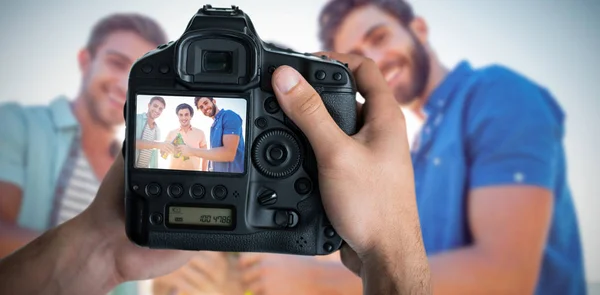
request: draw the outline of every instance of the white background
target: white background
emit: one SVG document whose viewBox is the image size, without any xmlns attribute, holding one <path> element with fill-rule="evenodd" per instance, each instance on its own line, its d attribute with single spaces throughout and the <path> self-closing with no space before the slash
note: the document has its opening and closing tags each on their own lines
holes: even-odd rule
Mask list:
<svg viewBox="0 0 600 295">
<path fill-rule="evenodd" d="M 598 56 L 600 52 L 599 23 L 600 1 L 594 0 L 414 0 L 412 2 L 417 13 L 425 18 L 429 26 L 431 43 L 445 64 L 452 68 L 459 60 L 467 58 L 474 66 L 501 63 L 518 71 L 548 87 L 567 113 L 567 132 L 566 141 L 569 177 L 578 212 L 583 238 L 587 276 L 590 281 L 600 282 L 600 188 L 596 184 L 600 170 L 597 150 L 599 146 L 600 66 Z M 95 21 L 111 12 L 132 11 L 148 14 L 161 22 L 171 39 L 177 39 L 196 10 L 204 3 L 197 1 L 129 0 L 76 1 L 72 0 L 43 1 L 39 0 L 21 0 L 3 4 L 0 13 L 0 35 L 3 41 L 0 62 L 3 72 L 0 82 L 0 102 L 19 101 L 25 104 L 45 103 L 58 94 L 75 95 L 80 79 L 75 54 L 85 42 L 91 27 Z M 250 14 L 262 39 L 284 43 L 299 51 L 314 51 L 321 50 L 316 38 L 317 28 L 317 15 L 325 0 L 282 1 L 278 0 L 211 0 L 210 4 L 221 6 L 238 5 Z"/>
</svg>

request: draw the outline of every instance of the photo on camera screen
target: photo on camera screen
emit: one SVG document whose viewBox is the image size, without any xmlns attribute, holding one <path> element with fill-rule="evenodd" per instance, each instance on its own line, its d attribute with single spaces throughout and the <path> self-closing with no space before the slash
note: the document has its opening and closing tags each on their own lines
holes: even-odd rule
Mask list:
<svg viewBox="0 0 600 295">
<path fill-rule="evenodd" d="M 235 98 L 195 96 L 136 95 L 136 146 L 134 167 L 138 169 L 158 169 L 220 173 L 245 173 L 245 148 L 247 101 L 243 98 Z"/>
</svg>

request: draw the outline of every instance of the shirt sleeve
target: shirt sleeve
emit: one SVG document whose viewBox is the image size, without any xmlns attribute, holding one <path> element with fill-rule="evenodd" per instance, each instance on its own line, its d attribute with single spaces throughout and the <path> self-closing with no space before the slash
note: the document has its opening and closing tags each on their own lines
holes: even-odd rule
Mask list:
<svg viewBox="0 0 600 295">
<path fill-rule="evenodd" d="M 21 107 L 13 103 L 0 105 L 0 181 L 8 182 L 23 188 L 25 177 L 26 158 L 27 148 L 26 142 L 27 132 L 25 122 Z"/>
<path fill-rule="evenodd" d="M 231 111 L 226 114 L 223 119 L 223 135 L 231 135 L 231 134 L 240 136 L 241 138 L 242 132 L 242 121 L 239 115 Z"/>
<path fill-rule="evenodd" d="M 559 107 L 546 90 L 515 74 L 503 72 L 478 87 L 472 99 L 467 116 L 467 158 L 471 167 L 469 184 L 471 188 L 494 185 L 523 184 L 539 186 L 550 189 L 554 186 L 562 155 L 563 115 Z"/>
</svg>

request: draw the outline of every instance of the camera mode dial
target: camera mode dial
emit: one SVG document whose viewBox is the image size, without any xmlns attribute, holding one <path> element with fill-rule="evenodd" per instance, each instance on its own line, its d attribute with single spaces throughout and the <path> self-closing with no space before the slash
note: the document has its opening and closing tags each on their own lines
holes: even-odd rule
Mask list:
<svg viewBox="0 0 600 295">
<path fill-rule="evenodd" d="M 252 161 L 258 171 L 265 176 L 272 178 L 284 178 L 294 173 L 299 168 L 301 161 L 301 153 L 300 146 L 294 136 L 288 132 L 283 130 L 269 130 L 262 134 L 255 140 L 252 152 Z"/>
</svg>

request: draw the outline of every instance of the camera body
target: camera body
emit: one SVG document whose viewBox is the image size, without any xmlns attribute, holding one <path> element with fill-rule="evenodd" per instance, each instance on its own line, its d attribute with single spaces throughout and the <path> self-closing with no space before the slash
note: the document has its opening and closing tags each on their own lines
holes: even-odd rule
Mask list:
<svg viewBox="0 0 600 295">
<path fill-rule="evenodd" d="M 159 46 L 136 61 L 130 72 L 127 100 L 124 112 L 126 123 L 126 137 L 123 149 L 125 164 L 125 208 L 127 237 L 138 245 L 151 248 L 235 252 L 263 252 L 305 255 L 327 255 L 341 248 L 342 240 L 332 228 L 323 208 L 319 191 L 317 164 L 311 146 L 304 135 L 279 107 L 271 85 L 271 75 L 279 65 L 288 65 L 298 70 L 319 93 L 327 109 L 342 130 L 349 135 L 357 132 L 356 87 L 351 73 L 342 62 L 277 47 L 261 40 L 247 15 L 237 7 L 217 8 L 206 5 L 194 15 L 180 39 Z M 177 148 L 185 145 L 199 150 L 201 154 L 192 154 L 176 149 L 169 152 L 157 145 L 166 142 Z M 152 148 L 144 147 L 143 142 L 155 144 Z M 202 119 L 206 128 L 196 128 Z M 205 160 L 209 167 L 204 169 Z"/>
</svg>

